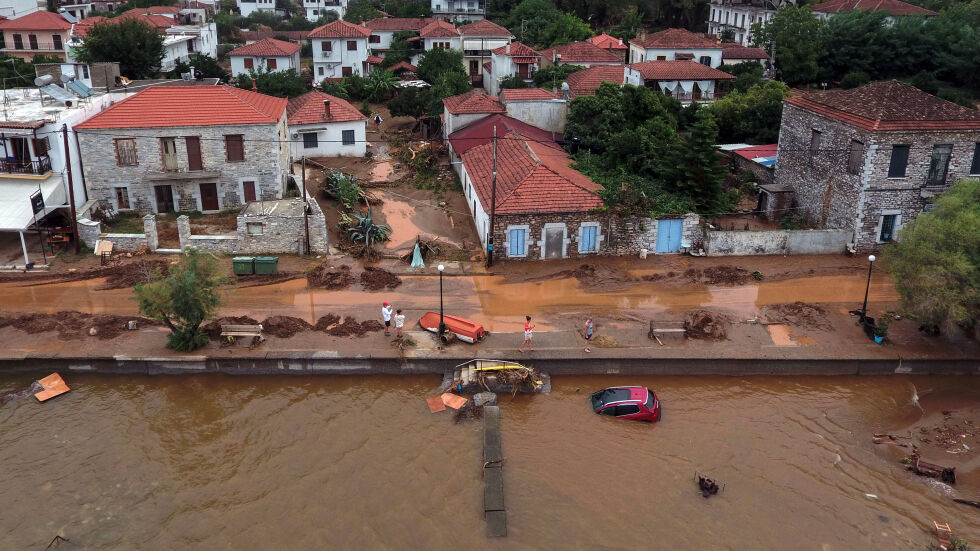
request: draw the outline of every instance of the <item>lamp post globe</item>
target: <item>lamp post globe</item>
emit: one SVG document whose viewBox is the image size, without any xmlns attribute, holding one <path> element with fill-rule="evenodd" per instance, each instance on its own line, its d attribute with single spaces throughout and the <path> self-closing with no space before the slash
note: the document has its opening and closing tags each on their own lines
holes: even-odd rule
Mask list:
<svg viewBox="0 0 980 551">
<path fill-rule="evenodd" d="M 876 259 L 875 255 L 868 255 L 869 267 L 867 280 L 866 287 L 866 291 L 862 308 L 860 321 L 863 323 L 866 319 L 867 303 L 870 286 L 870 282 L 873 265 Z"/>
<path fill-rule="evenodd" d="M 446 327 L 444 321 L 443 287 L 443 274 L 445 267 L 440 263 L 437 267 L 439 274 L 440 305 L 440 321 L 438 331 L 440 338 L 445 334 Z"/>
</svg>

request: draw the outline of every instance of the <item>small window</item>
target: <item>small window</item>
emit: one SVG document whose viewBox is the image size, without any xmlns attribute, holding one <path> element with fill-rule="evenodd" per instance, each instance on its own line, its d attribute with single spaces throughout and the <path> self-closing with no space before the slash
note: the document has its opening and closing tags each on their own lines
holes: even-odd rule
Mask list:
<svg viewBox="0 0 980 551">
<path fill-rule="evenodd" d="M 975 146 L 970 172 L 971 175 L 980 175 L 980 141 Z"/>
<path fill-rule="evenodd" d="M 864 149 L 864 145 L 862 142 L 855 140 L 851 140 L 849 147 L 849 152 L 847 169 L 850 174 L 859 174 L 861 171 L 861 166 L 863 158 Z"/>
<path fill-rule="evenodd" d="M 811 163 L 814 161 L 816 156 L 819 152 L 821 144 L 821 132 L 817 130 L 813 129 L 811 132 L 810 155 L 810 159 Z"/>
<path fill-rule="evenodd" d="M 39 48 L 39 44 L 37 38 L 37 36 L 33 34 L 29 34 L 28 37 L 30 48 L 30 49 L 34 50 L 38 50 Z"/>
<path fill-rule="evenodd" d="M 226 160 L 230 162 L 240 162 L 245 160 L 245 153 L 243 135 L 225 135 Z"/>
<path fill-rule="evenodd" d="M 252 69 L 254 66 L 254 60 L 251 58 L 245 58 L 244 61 L 244 68 L 247 69 Z"/>
<path fill-rule="evenodd" d="M 316 132 L 303 133 L 303 138 L 304 148 L 318 148 L 318 136 Z"/>
<path fill-rule="evenodd" d="M 325 69 L 323 66 L 319 66 L 318 69 L 318 75 L 322 77 L 325 73 Z"/>
<path fill-rule="evenodd" d="M 324 52 L 331 52 L 332 50 L 332 43 L 329 41 L 325 40 L 321 42 L 321 51 Z"/>
<path fill-rule="evenodd" d="M 350 51 L 356 51 L 357 49 L 357 42 L 352 40 L 351 41 L 347 41 L 347 50 Z"/>
<path fill-rule="evenodd" d="M 615 416 L 621 416 L 630 415 L 639 413 L 640 409 L 638 405 L 634 404 L 623 404 L 615 406 Z"/>
<path fill-rule="evenodd" d="M 60 34 L 55 34 L 51 37 L 53 38 L 53 43 L 54 49 L 58 50 L 62 50 L 63 46 L 62 38 Z"/>
<path fill-rule="evenodd" d="M 115 142 L 117 166 L 133 166 L 138 165 L 138 160 L 135 139 L 129 138 L 124 139 L 116 139 Z"/>
<path fill-rule="evenodd" d="M 883 215 L 881 219 L 881 231 L 879 235 L 879 241 L 883 242 L 894 240 L 894 233 L 898 215 L 891 214 L 889 215 Z"/>
<path fill-rule="evenodd" d="M 601 415 L 613 416 L 617 415 L 616 410 L 617 406 L 612 405 L 614 406 L 608 406 L 600 410 L 599 413 Z"/>
<path fill-rule="evenodd" d="M 343 66 L 345 67 L 342 67 L 342 76 L 349 76 L 353 74 L 353 70 L 352 67 L 347 66 Z"/>
<path fill-rule="evenodd" d="M 14 48 L 14 49 L 18 50 L 22 50 L 23 48 L 23 38 L 21 34 L 13 34 Z"/>
<path fill-rule="evenodd" d="M 268 60 L 267 58 L 267 69 L 272 70 L 276 69 L 277 67 L 277 60 L 273 58 L 269 58 Z"/>
<path fill-rule="evenodd" d="M 342 130 L 342 145 L 355 145 L 355 137 L 354 130 Z"/>
<path fill-rule="evenodd" d="M 581 233 L 579 243 L 579 253 L 591 253 L 597 251 L 597 243 L 598 227 L 594 225 L 581 226 Z"/>
<path fill-rule="evenodd" d="M 888 178 L 902 178 L 906 176 L 906 172 L 910 146 L 908 145 L 893 145 L 891 157 L 889 165 L 888 174 Z"/>
<path fill-rule="evenodd" d="M 508 252 L 508 256 L 513 257 L 521 257 L 526 256 L 526 239 L 527 229 L 510 229 L 508 233 L 508 239 L 509 243 Z"/>
<path fill-rule="evenodd" d="M 711 66 L 711 57 L 709 56 L 700 56 L 699 61 L 702 65 Z"/>
<path fill-rule="evenodd" d="M 254 236 L 263 235 L 264 230 L 262 222 L 250 222 L 246 224 L 247 228 L 247 233 Z"/>
<path fill-rule="evenodd" d="M 117 210 L 127 209 L 131 208 L 129 199 L 128 188 L 124 187 L 116 187 L 114 188 L 117 206 Z"/>
<path fill-rule="evenodd" d="M 369 43 L 371 43 L 375 44 L 380 43 L 380 37 L 381 36 L 373 34 L 369 36 Z"/>
<path fill-rule="evenodd" d="M 82 65 L 81 67 L 82 71 L 83 79 L 89 79 L 90 77 L 89 66 L 87 65 Z"/>
<path fill-rule="evenodd" d="M 935 145 L 931 156 L 929 172 L 927 178 L 927 185 L 938 186 L 945 185 L 946 181 L 948 168 L 952 149 L 952 145 Z"/>
<path fill-rule="evenodd" d="M 663 55 L 659 55 L 661 56 L 656 56 L 656 60 L 659 61 L 666 61 L 667 59 L 667 57 Z"/>
</svg>

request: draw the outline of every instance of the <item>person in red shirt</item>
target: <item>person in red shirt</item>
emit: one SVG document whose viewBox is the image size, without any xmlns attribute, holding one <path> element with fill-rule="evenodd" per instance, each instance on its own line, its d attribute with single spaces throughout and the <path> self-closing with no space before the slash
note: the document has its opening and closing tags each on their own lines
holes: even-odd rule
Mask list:
<svg viewBox="0 0 980 551">
<path fill-rule="evenodd" d="M 532 335 L 535 325 L 531 324 L 531 316 L 527 315 L 524 327 L 524 339 L 522 343 L 519 348 L 519 350 L 522 354 L 524 351 L 524 346 L 527 345 L 529 346 L 531 351 L 533 351 Z"/>
</svg>

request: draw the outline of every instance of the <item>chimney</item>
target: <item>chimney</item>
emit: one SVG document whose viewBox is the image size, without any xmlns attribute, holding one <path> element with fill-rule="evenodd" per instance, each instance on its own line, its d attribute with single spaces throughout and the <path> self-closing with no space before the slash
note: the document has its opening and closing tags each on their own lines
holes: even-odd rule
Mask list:
<svg viewBox="0 0 980 551">
<path fill-rule="evenodd" d="M 619 44 L 621 47 L 624 43 L 623 44 L 623 40 L 621 37 L 619 40 Z"/>
<path fill-rule="evenodd" d="M 252 79 L 252 91 L 254 92 L 258 92 L 256 83 L 256 79 Z"/>
<path fill-rule="evenodd" d="M 507 55 L 510 55 L 511 51 L 511 46 L 509 42 L 506 46 L 506 50 L 505 51 Z"/>
<path fill-rule="evenodd" d="M 323 102 L 324 106 L 324 118 L 326 119 L 330 119 L 331 117 L 330 104 L 330 100 L 326 98 Z"/>
</svg>

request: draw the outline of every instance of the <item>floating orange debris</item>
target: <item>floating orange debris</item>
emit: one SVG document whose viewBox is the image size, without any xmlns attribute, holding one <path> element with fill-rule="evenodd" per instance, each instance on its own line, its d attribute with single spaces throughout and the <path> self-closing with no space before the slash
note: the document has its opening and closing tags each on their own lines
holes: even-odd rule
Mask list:
<svg viewBox="0 0 980 551">
<path fill-rule="evenodd" d="M 445 393 L 441 395 L 442 402 L 447 406 L 454 409 L 460 409 L 467 401 L 467 399 L 461 397 L 450 393 Z"/>
<path fill-rule="evenodd" d="M 443 401 L 442 396 L 437 396 L 435 397 L 427 398 L 426 401 L 431 413 L 434 413 L 443 411 L 446 409 L 445 404 Z"/>
<path fill-rule="evenodd" d="M 38 381 L 42 385 L 44 390 L 35 394 L 35 396 L 41 403 L 49 399 L 68 392 L 70 389 L 58 373 L 54 373 Z"/>
</svg>

